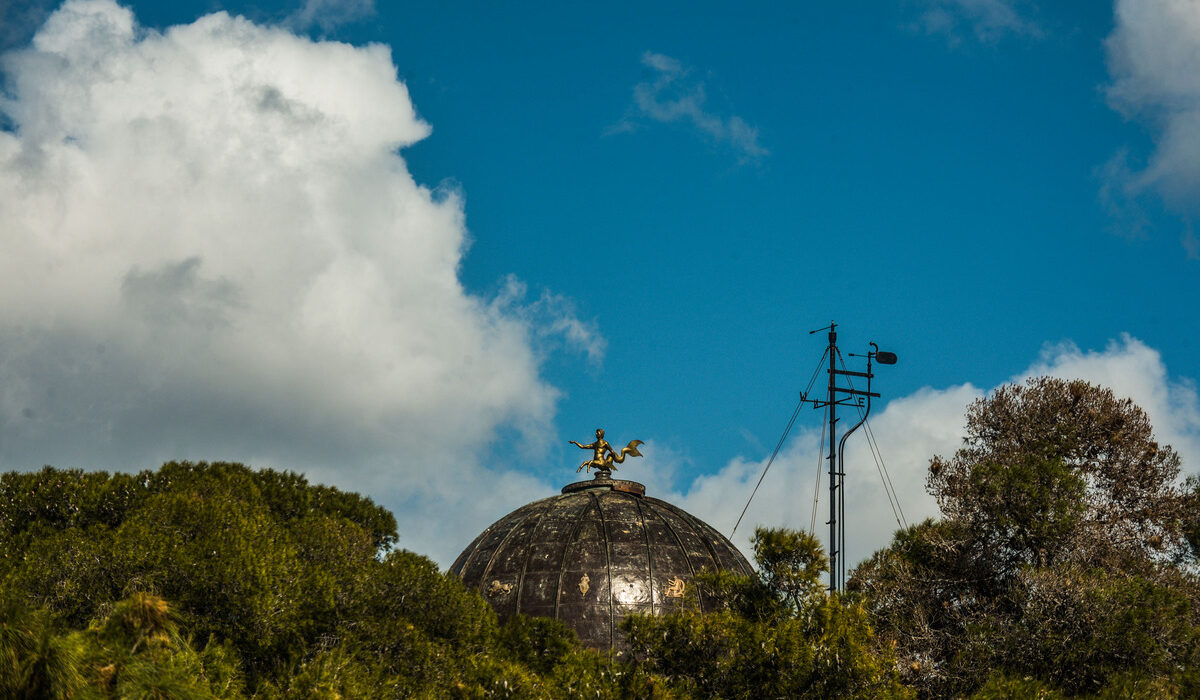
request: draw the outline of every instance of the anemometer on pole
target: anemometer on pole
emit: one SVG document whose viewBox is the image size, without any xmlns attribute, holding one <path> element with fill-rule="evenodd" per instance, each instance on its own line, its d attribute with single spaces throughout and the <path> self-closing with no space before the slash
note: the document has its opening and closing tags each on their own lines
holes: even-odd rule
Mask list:
<svg viewBox="0 0 1200 700">
<path fill-rule="evenodd" d="M 871 391 L 873 361 L 883 365 L 891 365 L 897 363 L 897 356 L 893 353 L 879 350 L 875 343 L 870 343 L 872 349 L 866 354 L 867 364 L 865 373 L 836 368 L 841 357 L 837 344 L 836 323 L 831 321 L 829 326 L 810 331 L 810 335 L 824 330 L 828 330 L 828 384 L 825 399 L 809 398 L 806 392 L 801 394 L 801 403 L 811 403 L 814 409 L 828 408 L 828 438 L 829 442 L 828 465 L 830 502 L 829 535 L 829 590 L 834 592 L 845 585 L 845 563 L 842 555 L 845 542 L 844 520 L 845 504 L 843 451 L 846 439 L 866 421 L 871 409 L 871 399 L 881 395 Z M 839 442 L 837 438 L 837 406 L 857 406 L 860 410 L 860 421 L 843 434 Z M 857 377 L 866 379 L 866 390 L 839 386 L 839 377 Z M 852 358 L 864 356 L 851 353 Z"/>
<path fill-rule="evenodd" d="M 809 335 L 828 330 L 828 345 L 797 405 L 733 530 L 731 537 L 745 515 L 750 503 L 783 445 L 803 406 L 810 403 L 814 409 L 825 408 L 829 444 L 828 461 L 829 495 L 829 591 L 834 592 L 845 586 L 845 496 L 843 451 L 847 438 L 864 424 L 874 459 L 898 525 L 904 520 L 895 492 L 866 420 L 871 410 L 871 399 L 881 395 L 871 391 L 873 363 L 892 365 L 898 361 L 893 352 L 882 351 L 872 342 L 870 351 L 864 354 L 848 353 L 852 357 L 866 357 L 866 372 L 851 371 L 847 369 L 837 345 L 837 324 L 831 321 L 828 326 L 811 331 Z M 861 419 L 838 438 L 838 423 L 837 410 L 839 406 L 853 406 Z M 824 398 L 810 398 L 809 394 L 826 358 L 828 358 L 828 377 L 827 390 Z M 867 380 L 865 390 L 856 389 L 852 384 L 855 377 Z M 818 496 L 820 475 L 819 471 L 815 491 L 812 530 L 815 526 L 815 509 Z M 840 385 L 843 378 L 849 386 Z"/>
</svg>

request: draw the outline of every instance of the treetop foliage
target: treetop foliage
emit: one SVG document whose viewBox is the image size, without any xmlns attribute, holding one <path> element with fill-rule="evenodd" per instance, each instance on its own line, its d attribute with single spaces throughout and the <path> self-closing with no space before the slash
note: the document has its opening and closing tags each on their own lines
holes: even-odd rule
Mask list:
<svg viewBox="0 0 1200 700">
<path fill-rule="evenodd" d="M 819 578 L 828 566 L 822 547 L 810 533 L 758 528 L 752 540 L 758 567 L 757 576 L 742 576 L 728 572 L 698 574 L 695 593 L 726 602 L 723 611 L 701 614 L 698 607 L 660 617 L 638 616 L 627 619 L 622 628 L 628 633 L 631 660 L 640 668 L 665 677 L 685 696 L 703 698 L 909 698 L 914 693 L 900 684 L 893 652 L 876 641 L 866 609 L 856 600 L 826 595 Z"/>
<path fill-rule="evenodd" d="M 675 662 L 677 647 L 661 645 L 645 633 L 637 638 L 638 655 L 615 656 L 582 648 L 573 632 L 560 621 L 516 616 L 501 627 L 489 603 L 424 557 L 391 548 L 397 537 L 393 516 L 363 497 L 309 484 L 299 475 L 224 463 L 168 463 L 157 471 L 128 475 L 52 469 L 0 476 L 0 685 L 0 697 L 243 698 L 347 697 L 682 698 L 726 694 L 742 683 L 741 696 L 762 696 L 753 685 L 770 679 L 779 697 L 800 691 L 827 697 L 896 686 L 888 662 L 869 646 L 870 632 L 863 607 L 825 601 L 817 580 L 825 565 L 823 552 L 810 536 L 784 531 L 760 531 L 756 536 L 763 576 L 722 578 L 734 605 L 714 616 L 684 610 L 662 624 L 704 629 L 732 646 L 707 648 L 708 665 Z M 645 631 L 657 620 L 630 620 L 633 629 Z"/>
<path fill-rule="evenodd" d="M 945 517 L 983 529 L 1018 562 L 1048 563 L 1037 558 L 1072 556 L 1106 557 L 1120 553 L 1138 557 L 1152 550 L 1182 558 L 1188 553 L 1183 515 L 1186 491 L 1179 482 L 1180 459 L 1173 449 L 1155 442 L 1147 415 L 1129 399 L 1119 399 L 1109 390 L 1080 381 L 1041 377 L 1020 385 L 1007 385 L 968 408 L 965 444 L 950 460 L 933 457 L 927 482 Z"/>
<path fill-rule="evenodd" d="M 311 515 L 347 519 L 370 534 L 376 548 L 386 548 L 395 543 L 397 537 L 395 516 L 366 497 L 325 486 L 311 486 L 301 474 L 271 470 L 254 470 L 237 463 L 168 462 L 156 471 L 144 471 L 134 474 L 61 470 L 50 467 L 32 473 L 10 472 L 0 479 L 0 536 L 14 538 L 32 530 L 87 528 L 96 525 L 115 527 L 121 524 L 128 513 L 141 507 L 146 499 L 160 494 L 188 494 L 196 498 L 223 499 L 252 503 L 268 508 L 273 517 L 285 522 Z"/>
<path fill-rule="evenodd" d="M 1110 390 L 1083 382 L 1043 377 L 1004 387 L 968 408 L 965 444 L 952 458 L 933 457 L 927 484 L 942 510 L 942 520 L 929 520 L 896 533 L 890 547 L 875 554 L 855 571 L 850 585 L 865 596 L 881 637 L 898 648 L 904 678 L 924 696 L 1018 697 L 1034 688 L 1070 696 L 1153 688 L 1148 697 L 1174 696 L 1194 687 L 1200 656 L 1200 595 L 1194 534 L 1200 505 L 1196 481 L 1181 481 L 1179 455 L 1155 440 L 1146 414 L 1129 400 L 1116 398 Z"/>
</svg>

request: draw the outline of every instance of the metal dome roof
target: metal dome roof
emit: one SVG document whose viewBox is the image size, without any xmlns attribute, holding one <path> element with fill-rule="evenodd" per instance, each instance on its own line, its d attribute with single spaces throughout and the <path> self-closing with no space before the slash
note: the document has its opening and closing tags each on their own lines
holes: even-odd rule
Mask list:
<svg viewBox="0 0 1200 700">
<path fill-rule="evenodd" d="M 620 648 L 618 623 L 631 613 L 662 613 L 678 607 L 694 575 L 703 570 L 723 570 L 751 574 L 753 569 L 730 541 L 704 522 L 670 504 L 644 495 L 644 486 L 636 482 L 612 479 L 603 473 L 595 479 L 566 486 L 559 495 L 524 505 L 487 528 L 462 552 L 450 569 L 469 587 L 478 590 L 495 608 L 502 622 L 517 613 L 558 618 L 576 630 L 583 644 L 600 648 Z M 708 601 L 700 599 L 701 608 L 708 608 Z"/>
</svg>

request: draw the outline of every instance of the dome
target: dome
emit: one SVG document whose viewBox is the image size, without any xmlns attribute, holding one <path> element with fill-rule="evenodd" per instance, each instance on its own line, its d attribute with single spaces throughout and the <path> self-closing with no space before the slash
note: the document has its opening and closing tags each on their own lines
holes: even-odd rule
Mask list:
<svg viewBox="0 0 1200 700">
<path fill-rule="evenodd" d="M 619 649 L 619 622 L 631 613 L 662 613 L 678 608 L 695 575 L 704 570 L 752 574 L 751 566 L 728 539 L 699 519 L 662 500 L 645 496 L 644 486 L 636 482 L 612 479 L 604 472 L 595 479 L 564 486 L 562 494 L 533 502 L 517 509 L 483 531 L 457 558 L 450 570 L 491 603 L 502 622 L 515 614 L 558 618 L 573 628 L 584 644 L 596 648 Z M 701 598 L 702 610 L 711 604 Z"/>
</svg>

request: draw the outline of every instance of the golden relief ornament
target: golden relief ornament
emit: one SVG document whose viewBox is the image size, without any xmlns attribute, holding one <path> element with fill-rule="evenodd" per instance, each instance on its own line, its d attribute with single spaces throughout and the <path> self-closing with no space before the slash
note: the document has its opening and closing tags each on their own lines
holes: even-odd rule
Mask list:
<svg viewBox="0 0 1200 700">
<path fill-rule="evenodd" d="M 609 472 L 615 469 L 615 464 L 623 463 L 627 456 L 642 456 L 638 450 L 638 446 L 644 444 L 642 440 L 634 440 L 619 451 L 613 449 L 611 445 L 604 439 L 604 429 L 598 428 L 595 433 L 596 437 L 594 442 L 589 444 L 582 444 L 574 440 L 568 441 L 582 449 L 593 449 L 593 458 L 582 463 L 576 472 L 586 469 L 589 474 L 593 467 L 602 472 Z"/>
<path fill-rule="evenodd" d="M 669 586 L 665 589 L 664 594 L 666 597 L 681 598 L 685 595 L 686 583 L 681 577 L 675 576 L 669 582 Z"/>
<path fill-rule="evenodd" d="M 589 583 L 590 581 L 589 576 L 585 573 L 584 573 L 578 585 L 581 594 L 586 595 L 590 587 Z"/>
<path fill-rule="evenodd" d="M 502 595 L 511 592 L 514 586 L 512 583 L 502 583 L 498 580 L 493 580 L 486 591 L 490 597 L 494 597 L 498 595 Z"/>
</svg>

